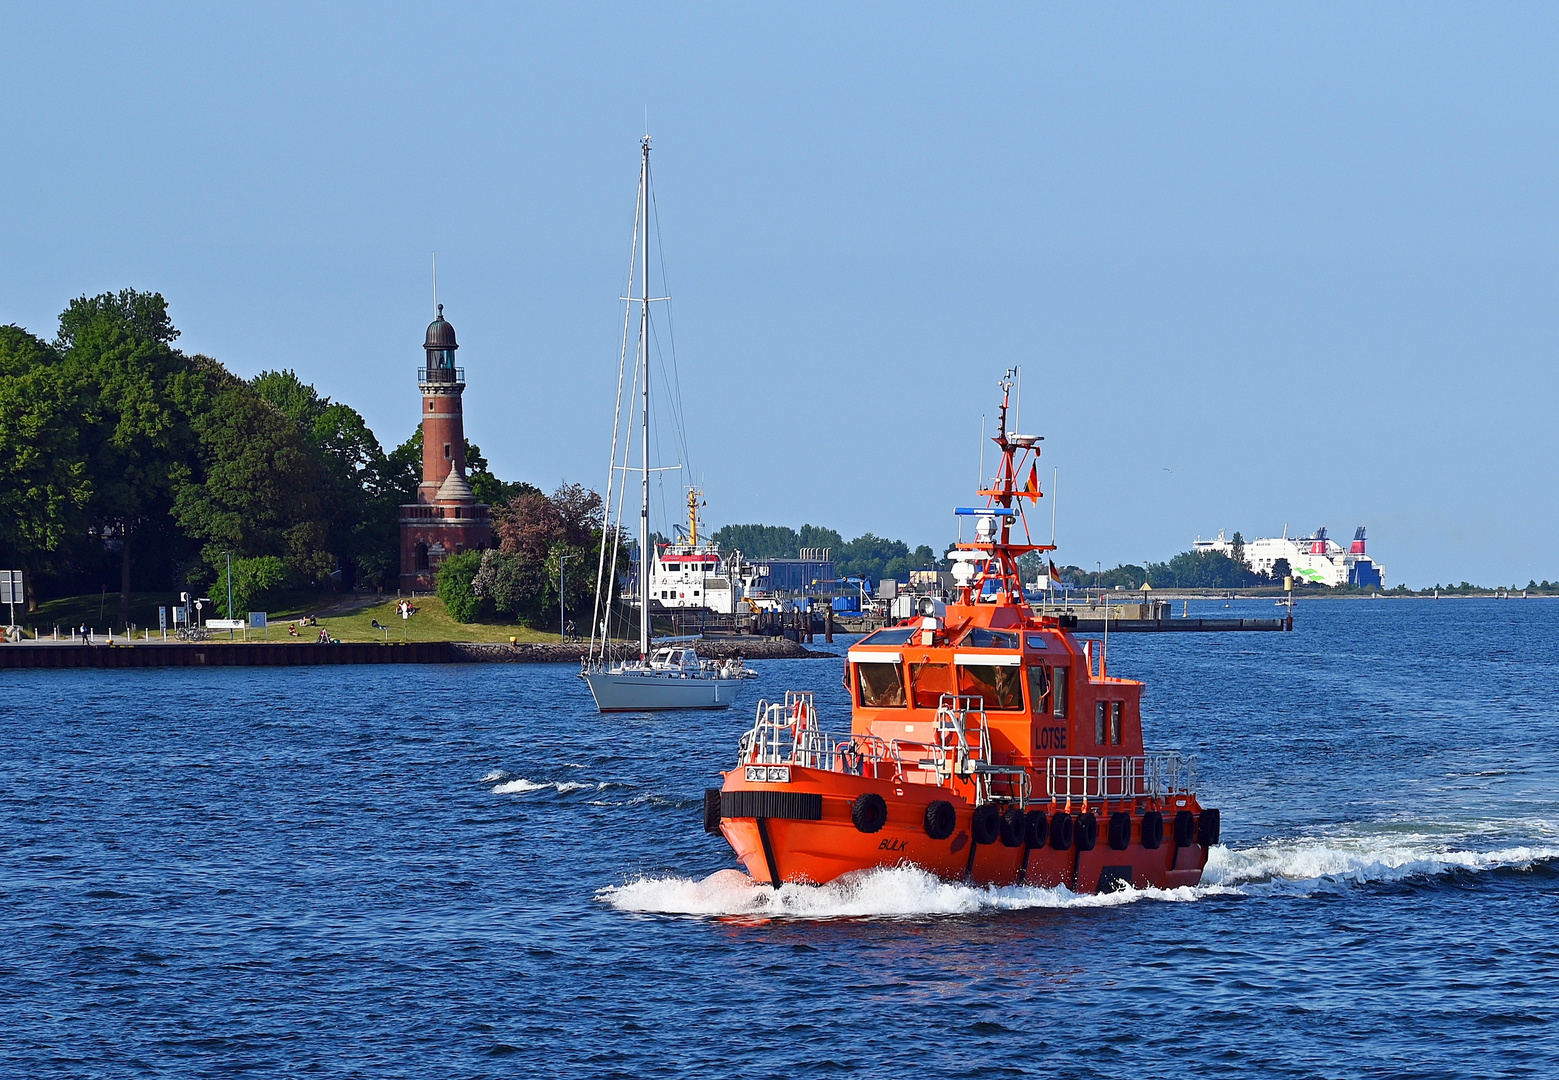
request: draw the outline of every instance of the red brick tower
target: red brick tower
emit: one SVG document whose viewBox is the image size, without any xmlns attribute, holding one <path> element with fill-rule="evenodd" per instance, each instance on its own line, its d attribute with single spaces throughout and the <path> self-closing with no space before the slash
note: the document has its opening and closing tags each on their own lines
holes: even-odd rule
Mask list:
<svg viewBox="0 0 1559 1080">
<path fill-rule="evenodd" d="M 432 590 L 437 567 L 446 556 L 465 551 L 486 549 L 492 541 L 488 506 L 477 503 L 465 475 L 462 397 L 465 386 L 463 369 L 455 367 L 456 336 L 452 326 L 442 317 L 443 305 L 438 306 L 437 318 L 428 327 L 425 339 L 426 363 L 417 370 L 422 399 L 423 470 L 416 503 L 400 507 L 401 559 L 400 588 L 405 591 Z"/>
</svg>

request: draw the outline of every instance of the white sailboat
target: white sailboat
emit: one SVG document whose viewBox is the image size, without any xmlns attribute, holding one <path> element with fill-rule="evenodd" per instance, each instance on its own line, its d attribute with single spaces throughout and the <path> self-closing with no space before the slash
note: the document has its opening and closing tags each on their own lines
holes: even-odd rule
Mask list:
<svg viewBox="0 0 1559 1080">
<path fill-rule="evenodd" d="M 719 662 L 699 659 L 693 647 L 682 645 L 651 648 L 650 630 L 651 596 L 650 531 L 649 527 L 650 465 L 649 289 L 649 277 L 650 138 L 643 137 L 635 247 L 641 263 L 640 298 L 632 297 L 631 271 L 628 301 L 641 305 L 634 383 L 641 393 L 640 467 L 632 471 L 625 460 L 631 453 L 631 422 L 622 465 L 617 463 L 617 427 L 615 423 L 605 522 L 611 528 L 612 492 L 618 472 L 639 471 L 641 482 L 637 579 L 639 636 L 637 657 L 613 662 L 610 658 L 609 624 L 616 573 L 615 543 L 622 529 L 612 527 L 614 558 L 608 563 L 605 541 L 601 550 L 590 650 L 579 676 L 587 683 L 600 712 L 688 709 L 723 709 L 732 706 L 743 679 L 752 675 L 738 660 Z M 625 364 L 620 365 L 618 395 L 620 418 Z M 626 326 L 623 352 L 626 359 Z"/>
</svg>

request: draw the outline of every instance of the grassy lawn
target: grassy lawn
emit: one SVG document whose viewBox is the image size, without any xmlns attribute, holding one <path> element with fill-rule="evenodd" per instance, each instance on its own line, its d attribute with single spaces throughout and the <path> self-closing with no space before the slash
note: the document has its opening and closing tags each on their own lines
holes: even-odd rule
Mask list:
<svg viewBox="0 0 1559 1080">
<path fill-rule="evenodd" d="M 271 603 L 269 640 L 287 640 L 287 624 L 308 613 L 318 616 L 320 626 L 341 641 L 411 640 L 506 641 L 512 636 L 521 641 L 557 641 L 559 635 L 516 626 L 493 623 L 463 624 L 451 619 L 437 597 L 420 597 L 414 602 L 419 611 L 403 624 L 395 613 L 395 599 L 368 594 L 299 592 L 286 594 Z M 18 609 L 18 622 L 25 627 L 37 627 L 46 638 L 57 624 L 63 633 L 69 628 L 85 625 L 100 633 L 117 623 L 118 593 L 57 598 L 40 604 L 37 612 L 29 614 Z M 157 607 L 177 603 L 177 593 L 131 593 L 130 615 L 139 630 L 150 627 L 156 636 Z M 300 639 L 312 641 L 318 637 L 318 629 L 299 627 Z M 373 628 L 373 620 L 390 627 L 387 633 Z M 263 637 L 262 632 L 251 631 L 251 641 Z M 207 617 L 218 617 L 209 608 L 203 613 Z M 7 609 L 0 607 L 0 620 L 7 614 Z M 227 635 L 215 634 L 218 641 Z"/>
<path fill-rule="evenodd" d="M 414 603 L 418 610 L 405 622 L 395 614 L 395 600 L 341 615 L 323 615 L 319 617 L 319 626 L 341 641 L 508 641 L 511 636 L 523 642 L 558 641 L 558 634 L 542 632 L 525 627 L 494 623 L 465 624 L 456 621 L 448 615 L 442 602 L 435 597 L 419 597 Z M 272 617 L 271 640 L 286 637 L 286 622 Z M 309 641 L 317 638 L 319 629 L 299 627 L 299 634 Z M 387 631 L 373 629 L 372 624 L 376 619 Z"/>
</svg>

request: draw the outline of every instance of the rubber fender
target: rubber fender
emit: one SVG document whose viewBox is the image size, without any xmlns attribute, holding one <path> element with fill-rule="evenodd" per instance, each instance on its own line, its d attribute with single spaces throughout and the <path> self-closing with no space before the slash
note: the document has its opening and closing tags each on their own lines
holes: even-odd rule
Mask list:
<svg viewBox="0 0 1559 1080">
<path fill-rule="evenodd" d="M 1219 844 L 1221 829 L 1221 818 L 1220 811 L 1215 808 L 1203 808 L 1198 821 L 1198 839 L 1200 844 L 1206 848 Z"/>
<path fill-rule="evenodd" d="M 924 828 L 928 837 L 933 840 L 944 840 L 951 836 L 956 826 L 956 813 L 950 802 L 943 800 L 935 800 L 927 806 L 924 816 Z"/>
<path fill-rule="evenodd" d="M 1049 840 L 1052 850 L 1065 851 L 1072 849 L 1075 833 L 1075 826 L 1073 817 L 1065 812 L 1059 811 L 1051 816 L 1049 827 Z"/>
<path fill-rule="evenodd" d="M 1188 847 L 1194 845 L 1196 833 L 1195 816 L 1190 810 L 1181 810 L 1176 813 L 1173 826 L 1173 838 L 1176 847 Z"/>
<path fill-rule="evenodd" d="M 1141 827 L 1141 844 L 1145 849 L 1154 850 L 1161 846 L 1164 830 L 1163 815 L 1157 811 L 1149 811 L 1143 817 Z"/>
<path fill-rule="evenodd" d="M 883 827 L 887 819 L 887 808 L 883 797 L 873 792 L 867 792 L 857 797 L 853 802 L 851 808 L 851 817 L 856 828 L 863 833 L 875 833 Z"/>
<path fill-rule="evenodd" d="M 1025 842 L 1029 848 L 1042 848 L 1046 846 L 1048 835 L 1048 817 L 1043 811 L 1031 810 L 1025 816 Z"/>
<path fill-rule="evenodd" d="M 1022 810 L 1015 806 L 1010 806 L 1001 816 L 1000 837 L 1002 845 L 1008 847 L 1019 847 L 1023 845 L 1025 834 L 1025 818 Z"/>
<path fill-rule="evenodd" d="M 1112 850 L 1123 851 L 1129 849 L 1131 836 L 1131 814 L 1124 812 L 1116 812 L 1111 815 L 1108 830 L 1108 840 L 1109 846 Z"/>
<path fill-rule="evenodd" d="M 972 837 L 977 844 L 990 844 L 996 841 L 1001 831 L 1001 811 L 994 803 L 986 803 L 975 810 L 971 824 Z"/>
<path fill-rule="evenodd" d="M 704 792 L 704 828 L 706 833 L 714 835 L 720 834 L 721 810 L 721 790 L 717 788 L 706 788 Z"/>
<path fill-rule="evenodd" d="M 1097 817 L 1091 810 L 1077 816 L 1076 841 L 1078 850 L 1086 852 L 1092 850 L 1097 842 L 1099 830 Z"/>
</svg>

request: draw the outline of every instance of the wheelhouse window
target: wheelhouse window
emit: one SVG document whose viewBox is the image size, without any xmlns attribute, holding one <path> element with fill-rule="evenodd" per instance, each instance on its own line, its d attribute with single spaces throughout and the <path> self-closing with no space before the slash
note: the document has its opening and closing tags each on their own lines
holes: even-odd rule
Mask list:
<svg viewBox="0 0 1559 1080">
<path fill-rule="evenodd" d="M 1046 637 L 1042 634 L 1027 634 L 1025 637 L 1025 642 L 1028 648 L 1034 650 L 1042 650 L 1047 649 L 1048 645 Z"/>
<path fill-rule="evenodd" d="M 1049 709 L 1050 681 L 1048 671 L 1043 665 L 1035 665 L 1027 669 L 1028 673 L 1030 709 L 1037 714 L 1043 713 Z"/>
<path fill-rule="evenodd" d="M 1106 721 L 1107 704 L 1102 701 L 1096 702 L 1094 743 L 1098 746 L 1107 745 Z"/>
<path fill-rule="evenodd" d="M 1068 667 L 1057 667 L 1051 670 L 1051 707 L 1052 715 L 1058 718 L 1067 718 L 1067 701 Z"/>
<path fill-rule="evenodd" d="M 1116 701 L 1110 703 L 1109 734 L 1110 745 L 1115 746 L 1122 745 L 1123 738 L 1122 723 L 1123 702 Z"/>
<path fill-rule="evenodd" d="M 1018 649 L 1018 634 L 991 630 L 980 626 L 970 630 L 959 643 L 962 647 L 977 648 Z"/>
<path fill-rule="evenodd" d="M 1021 668 L 1016 666 L 974 665 L 959 664 L 958 669 L 959 694 L 965 696 L 977 696 L 983 699 L 985 709 L 989 711 L 1014 711 L 1023 709 Z"/>
<path fill-rule="evenodd" d="M 914 627 L 896 627 L 894 628 L 885 628 L 876 632 L 859 642 L 858 646 L 893 646 L 907 644 L 918 629 Z"/>
<path fill-rule="evenodd" d="M 915 663 L 910 665 L 910 674 L 913 704 L 916 709 L 937 709 L 942 694 L 951 694 L 955 692 L 954 681 L 950 664 Z"/>
<path fill-rule="evenodd" d="M 861 707 L 886 708 L 904 708 L 906 703 L 903 669 L 899 662 L 889 663 L 856 663 L 858 700 Z"/>
</svg>

